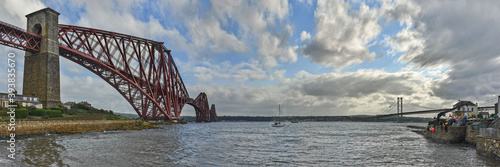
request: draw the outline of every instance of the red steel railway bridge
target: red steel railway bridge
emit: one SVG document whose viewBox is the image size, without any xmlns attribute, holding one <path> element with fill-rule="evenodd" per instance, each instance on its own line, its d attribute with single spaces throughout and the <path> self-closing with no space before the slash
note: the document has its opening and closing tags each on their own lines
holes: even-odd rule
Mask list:
<svg viewBox="0 0 500 167">
<path fill-rule="evenodd" d="M 28 20 L 27 31 L 15 26 L 0 21 L 0 44 L 26 51 L 23 90 L 23 95 L 34 95 L 38 97 L 45 107 L 52 107 L 60 103 L 59 55 L 87 69 L 100 77 L 119 92 L 131 105 L 140 117 L 149 120 L 155 120 L 178 119 L 185 104 L 193 106 L 196 113 L 196 121 L 201 122 L 217 121 L 215 105 L 209 106 L 207 95 L 202 91 L 195 99 L 190 98 L 170 51 L 160 42 L 124 34 L 91 28 L 68 25 L 58 24 L 59 13 L 49 8 L 46 8 L 27 15 Z"/>
</svg>

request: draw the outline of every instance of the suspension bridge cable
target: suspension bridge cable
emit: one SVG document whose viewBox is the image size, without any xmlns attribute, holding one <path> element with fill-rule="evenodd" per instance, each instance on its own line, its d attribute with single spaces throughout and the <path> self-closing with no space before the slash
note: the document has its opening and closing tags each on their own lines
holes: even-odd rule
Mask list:
<svg viewBox="0 0 500 167">
<path fill-rule="evenodd" d="M 438 108 L 436 108 L 426 107 L 422 106 L 412 103 L 407 103 L 407 104 L 418 107 L 425 109 L 429 109 L 434 110 Z"/>
<path fill-rule="evenodd" d="M 411 100 L 403 100 L 408 104 L 412 105 L 422 108 L 429 109 L 433 109 L 433 110 L 438 108 L 426 107 L 413 103 Z"/>
<path fill-rule="evenodd" d="M 385 114 L 386 113 L 393 108 L 395 102 L 396 104 L 396 102 L 395 100 L 386 111 L 382 112 L 382 114 Z"/>
</svg>

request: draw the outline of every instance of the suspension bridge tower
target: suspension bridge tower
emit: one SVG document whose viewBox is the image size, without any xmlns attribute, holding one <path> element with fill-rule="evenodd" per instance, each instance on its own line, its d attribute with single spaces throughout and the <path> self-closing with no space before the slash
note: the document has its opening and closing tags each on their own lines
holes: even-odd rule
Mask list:
<svg viewBox="0 0 500 167">
<path fill-rule="evenodd" d="M 402 122 L 403 118 L 403 97 L 397 97 L 397 122 Z"/>
</svg>

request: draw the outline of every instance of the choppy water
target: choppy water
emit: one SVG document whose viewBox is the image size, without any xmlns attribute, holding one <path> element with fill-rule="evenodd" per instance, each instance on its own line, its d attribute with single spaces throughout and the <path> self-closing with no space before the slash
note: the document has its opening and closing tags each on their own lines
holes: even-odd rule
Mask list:
<svg viewBox="0 0 500 167">
<path fill-rule="evenodd" d="M 500 162 L 490 157 L 478 154 L 474 148 L 460 144 L 438 144 L 408 130 L 405 125 L 422 125 L 424 124 L 396 123 L 306 122 L 295 124 L 288 123 L 286 128 L 272 128 L 270 122 L 256 122 L 234 123 L 220 122 L 164 126 L 160 129 L 133 131 L 100 132 L 68 135 L 51 135 L 18 140 L 16 161 L 7 160 L 7 150 L 0 151 L 0 166 L 153 166 L 499 166 Z M 1 141 L 0 147 L 7 147 L 6 141 Z"/>
</svg>

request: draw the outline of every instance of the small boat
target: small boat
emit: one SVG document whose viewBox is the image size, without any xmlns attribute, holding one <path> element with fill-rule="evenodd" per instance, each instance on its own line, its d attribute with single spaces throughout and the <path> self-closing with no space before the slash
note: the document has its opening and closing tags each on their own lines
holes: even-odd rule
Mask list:
<svg viewBox="0 0 500 167">
<path fill-rule="evenodd" d="M 293 121 L 290 122 L 292 123 L 299 123 L 299 121 L 295 120 Z"/>
<path fill-rule="evenodd" d="M 281 113 L 280 104 L 279 106 L 279 114 L 278 121 L 275 121 L 273 125 L 272 123 L 272 127 L 284 127 L 285 125 L 285 124 L 280 122 L 280 117 Z"/>
</svg>

